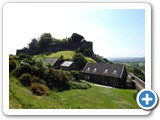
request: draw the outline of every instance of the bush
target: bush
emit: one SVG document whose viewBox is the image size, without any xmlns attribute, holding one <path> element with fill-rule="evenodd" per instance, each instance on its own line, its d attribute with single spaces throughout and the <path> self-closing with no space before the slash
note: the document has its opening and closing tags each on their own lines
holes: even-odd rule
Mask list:
<svg viewBox="0 0 160 120">
<path fill-rule="evenodd" d="M 27 73 L 31 74 L 32 70 L 31 66 L 29 64 L 25 64 L 15 69 L 15 75 L 16 77 L 20 77 L 22 74 Z"/>
<path fill-rule="evenodd" d="M 77 49 L 76 48 L 76 53 L 82 53 L 84 55 L 89 57 L 90 56 L 94 53 L 93 52 L 92 48 L 88 47 L 90 48 L 81 47 Z"/>
<path fill-rule="evenodd" d="M 78 53 L 76 53 L 73 57 L 73 61 L 75 62 L 78 67 L 78 69 L 83 69 L 85 65 L 87 62 L 87 61 L 83 55 L 84 54 Z"/>
<path fill-rule="evenodd" d="M 25 86 L 31 86 L 32 80 L 32 76 L 30 74 L 26 73 L 22 75 L 19 79 L 21 83 Z"/>
<path fill-rule="evenodd" d="M 32 78 L 32 82 L 35 83 L 40 83 L 46 85 L 46 83 L 43 79 L 39 79 L 39 78 L 35 76 Z"/>
<path fill-rule="evenodd" d="M 33 66 L 32 69 L 32 74 L 35 74 L 33 75 L 39 78 L 42 79 L 44 78 L 44 70 L 38 67 Z"/>
<path fill-rule="evenodd" d="M 143 71 L 135 67 L 131 69 L 128 70 L 131 72 L 139 78 L 143 80 L 144 82 L 145 80 L 145 74 L 142 72 Z"/>
<path fill-rule="evenodd" d="M 13 71 L 16 67 L 16 62 L 13 60 L 9 60 L 9 72 Z"/>
<path fill-rule="evenodd" d="M 84 82 L 70 82 L 71 88 L 74 89 L 87 89 L 91 87 L 92 86 L 88 83 Z"/>
<path fill-rule="evenodd" d="M 14 55 L 10 54 L 9 56 L 9 60 L 14 60 L 15 59 Z"/>
<path fill-rule="evenodd" d="M 87 56 L 91 56 L 93 54 L 93 50 L 90 48 L 88 48 L 84 50 L 84 55 Z"/>
<path fill-rule="evenodd" d="M 33 59 L 24 58 L 23 60 L 26 64 L 27 63 L 31 65 L 35 65 L 36 63 L 37 62 Z"/>
<path fill-rule="evenodd" d="M 69 82 L 69 78 L 63 71 L 59 71 L 55 69 L 51 68 L 51 69 L 45 71 L 45 77 L 44 78 L 48 87 L 51 89 L 55 89 L 59 91 L 61 91 L 65 90 L 70 89 L 69 83 L 67 82 Z"/>
<path fill-rule="evenodd" d="M 48 87 L 42 84 L 38 83 L 33 83 L 31 87 L 31 92 L 32 90 L 33 94 L 40 95 L 40 96 L 42 95 L 46 95 L 50 92 L 49 91 Z"/>
<path fill-rule="evenodd" d="M 69 82 L 69 77 L 67 76 L 68 75 L 63 72 L 64 71 L 59 72 L 58 70 L 55 70 L 53 74 L 55 79 L 53 80 L 55 80 L 54 83 L 54 87 L 57 88 L 58 91 L 61 91 L 70 89 L 70 86 L 68 82 Z"/>
<path fill-rule="evenodd" d="M 75 70 L 71 70 L 73 71 L 70 71 L 71 74 L 77 82 L 78 81 L 80 80 L 79 72 Z"/>
<path fill-rule="evenodd" d="M 30 59 L 31 61 L 32 57 L 26 54 L 19 54 L 18 57 L 19 55 L 19 60 L 21 60 L 25 58 L 27 58 L 29 61 Z"/>
</svg>

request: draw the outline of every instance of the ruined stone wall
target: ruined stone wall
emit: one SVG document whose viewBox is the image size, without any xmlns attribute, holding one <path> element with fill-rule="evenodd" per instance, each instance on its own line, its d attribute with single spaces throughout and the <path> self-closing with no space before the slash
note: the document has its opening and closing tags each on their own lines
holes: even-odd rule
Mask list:
<svg viewBox="0 0 160 120">
<path fill-rule="evenodd" d="M 85 41 L 83 42 L 78 42 L 64 43 L 51 44 L 47 50 L 43 52 L 45 52 L 48 53 L 60 51 L 71 50 L 75 50 L 81 47 L 85 48 L 89 48 L 93 49 L 93 44 L 94 43 Z M 40 50 L 37 49 L 39 48 L 31 48 L 33 49 L 26 48 L 22 48 L 24 49 L 17 50 L 16 55 L 23 53 L 26 54 L 31 55 L 35 55 L 40 54 Z"/>
</svg>

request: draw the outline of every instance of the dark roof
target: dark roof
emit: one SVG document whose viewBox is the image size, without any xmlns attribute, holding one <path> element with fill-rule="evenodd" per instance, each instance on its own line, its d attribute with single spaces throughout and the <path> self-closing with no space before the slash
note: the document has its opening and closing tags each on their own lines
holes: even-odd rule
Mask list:
<svg viewBox="0 0 160 120">
<path fill-rule="evenodd" d="M 121 78 L 125 65 L 119 64 L 113 64 L 99 63 L 87 63 L 82 71 L 84 73 L 86 73 L 100 75 L 114 77 Z"/>
<path fill-rule="evenodd" d="M 59 59 L 53 58 L 46 58 L 42 60 L 44 61 L 43 62 L 47 64 L 50 63 L 52 67 L 58 60 Z"/>
<path fill-rule="evenodd" d="M 72 65 L 73 63 L 73 61 L 64 61 L 61 65 L 61 66 L 66 67 L 68 67 Z"/>
</svg>

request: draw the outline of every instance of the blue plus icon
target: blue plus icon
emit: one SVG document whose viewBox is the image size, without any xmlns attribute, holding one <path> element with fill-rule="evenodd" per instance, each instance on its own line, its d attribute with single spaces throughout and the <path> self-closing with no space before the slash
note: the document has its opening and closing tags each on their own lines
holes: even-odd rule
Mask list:
<svg viewBox="0 0 160 120">
<path fill-rule="evenodd" d="M 153 98 L 151 98 L 150 99 L 149 94 L 146 93 L 146 94 L 145 98 L 142 98 L 142 101 L 145 101 L 145 104 L 148 105 L 149 105 L 149 101 L 153 101 Z"/>
<path fill-rule="evenodd" d="M 143 109 L 148 110 L 152 109 L 154 106 L 155 108 L 155 106 L 157 103 L 157 95 L 154 91 L 150 90 L 144 90 L 146 89 L 142 90 L 138 93 L 137 98 L 137 102 L 139 106 Z"/>
</svg>

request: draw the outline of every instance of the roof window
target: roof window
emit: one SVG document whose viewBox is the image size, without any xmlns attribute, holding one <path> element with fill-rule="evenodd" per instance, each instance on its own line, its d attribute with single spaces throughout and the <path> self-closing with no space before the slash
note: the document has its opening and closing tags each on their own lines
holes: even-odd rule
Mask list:
<svg viewBox="0 0 160 120">
<path fill-rule="evenodd" d="M 112 74 L 114 75 L 112 76 L 117 76 L 117 70 L 114 70 Z"/>
<path fill-rule="evenodd" d="M 97 68 L 94 68 L 93 72 L 97 72 Z"/>
<path fill-rule="evenodd" d="M 108 69 L 106 69 L 105 68 L 104 73 L 108 73 Z"/>
<path fill-rule="evenodd" d="M 89 72 L 90 71 L 90 67 L 86 69 L 86 72 Z"/>
</svg>

